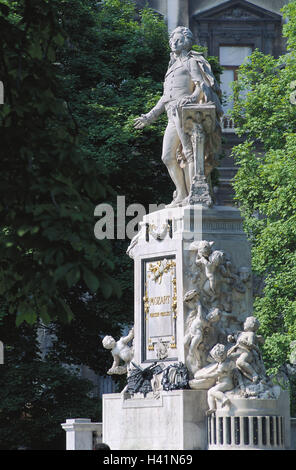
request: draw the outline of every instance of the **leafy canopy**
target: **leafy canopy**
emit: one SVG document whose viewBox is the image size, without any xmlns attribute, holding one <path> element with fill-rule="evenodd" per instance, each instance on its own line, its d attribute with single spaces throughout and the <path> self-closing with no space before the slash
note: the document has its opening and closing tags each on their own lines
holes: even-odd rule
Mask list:
<svg viewBox="0 0 296 470">
<path fill-rule="evenodd" d="M 67 37 L 63 24 L 67 1 L 43 0 L 32 2 L 22 0 L 18 2 L 0 1 L 0 17 L 2 46 L 0 54 L 1 77 L 5 90 L 5 104 L 0 107 L 1 168 L 0 205 L 1 222 L 0 243 L 0 294 L 5 300 L 5 311 L 16 315 L 17 325 L 24 321 L 32 323 L 39 317 L 46 322 L 57 317 L 67 321 L 73 316 L 63 294 L 79 282 L 84 284 L 92 292 L 100 292 L 107 297 L 119 290 L 110 275 L 113 265 L 110 243 L 106 241 L 96 242 L 93 233 L 93 211 L 96 204 L 105 200 L 112 191 L 106 182 L 106 172 L 82 145 L 81 131 L 66 103 L 56 61 L 58 52 L 65 43 Z"/>
<path fill-rule="evenodd" d="M 296 58 L 294 50 L 296 38 L 296 2 L 292 1 L 284 9 L 284 15 L 290 20 L 284 27 L 284 35 L 287 39 L 288 53 L 278 58 L 263 54 L 257 50 L 250 56 L 250 60 L 240 67 L 239 78 L 234 85 L 234 95 L 235 101 L 233 114 L 238 130 L 238 134 L 244 138 L 243 142 L 234 148 L 233 153 L 239 166 L 234 184 L 236 197 L 245 218 L 245 226 L 252 244 L 253 267 L 255 272 L 265 278 L 263 293 L 254 301 L 255 312 L 261 323 L 261 330 L 266 338 L 264 347 L 265 359 L 270 368 L 275 370 L 289 359 L 291 341 L 296 339 L 296 148 L 296 106 L 290 102 L 292 89 L 291 84 L 296 78 Z"/>
</svg>

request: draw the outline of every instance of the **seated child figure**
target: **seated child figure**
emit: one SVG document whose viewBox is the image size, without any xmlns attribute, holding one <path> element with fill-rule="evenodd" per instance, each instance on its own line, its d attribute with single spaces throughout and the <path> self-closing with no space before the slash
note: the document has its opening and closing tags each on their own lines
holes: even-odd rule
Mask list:
<svg viewBox="0 0 296 470">
<path fill-rule="evenodd" d="M 209 364 L 195 373 L 194 379 L 189 382 L 190 388 L 197 390 L 203 390 L 208 389 L 208 396 L 207 396 L 209 408 L 207 414 L 213 413 L 217 408 L 217 402 L 222 407 L 229 403 L 229 400 L 225 394 L 225 392 L 233 390 L 234 386 L 233 378 L 234 370 L 234 365 L 232 361 L 227 358 L 227 350 L 225 345 L 218 343 L 210 350 L 210 355 L 215 362 L 214 364 Z"/>
<path fill-rule="evenodd" d="M 105 336 L 102 342 L 104 348 L 110 349 L 113 357 L 113 363 L 107 374 L 111 375 L 113 374 L 117 374 L 121 375 L 126 373 L 129 371 L 130 363 L 133 358 L 134 353 L 133 348 L 127 344 L 134 338 L 134 329 L 132 328 L 126 337 L 122 337 L 116 342 L 112 336 Z M 124 361 L 124 365 L 120 365 L 120 361 Z"/>
<path fill-rule="evenodd" d="M 259 347 L 259 343 L 263 343 L 263 339 L 261 335 L 256 335 L 256 332 L 259 327 L 259 322 L 253 315 L 246 318 L 244 325 L 244 331 L 239 333 L 235 344 L 228 352 L 228 357 L 237 357 L 236 362 L 236 366 L 242 374 L 254 383 L 258 383 L 260 379 L 260 375 L 265 375 L 265 370 Z M 229 336 L 227 340 L 231 341 L 235 340 L 234 336 Z"/>
</svg>

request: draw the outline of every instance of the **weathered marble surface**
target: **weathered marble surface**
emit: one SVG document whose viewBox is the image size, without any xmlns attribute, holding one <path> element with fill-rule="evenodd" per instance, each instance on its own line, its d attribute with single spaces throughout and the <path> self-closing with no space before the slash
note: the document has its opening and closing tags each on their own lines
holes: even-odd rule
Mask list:
<svg viewBox="0 0 296 470">
<path fill-rule="evenodd" d="M 266 407 L 271 406 L 277 422 L 287 420 L 287 408 L 279 407 L 281 390 L 267 377 L 260 350 L 263 339 L 257 332 L 260 323 L 253 317 L 253 297 L 250 247 L 242 228 L 242 220 L 238 208 L 215 206 L 211 186 L 211 173 L 216 165 L 221 145 L 220 119 L 222 112 L 219 87 L 208 63 L 202 55 L 191 50 L 193 38 L 191 31 L 185 27 L 178 27 L 170 34 L 171 59 L 165 78 L 163 96 L 150 112 L 135 119 L 135 128 L 140 129 L 156 120 L 162 112 L 167 111 L 168 123 L 163 140 L 162 159 L 176 188 L 172 202 L 163 209 L 144 216 L 139 232 L 131 241 L 126 253 L 134 260 L 135 275 L 134 338 L 133 347 L 128 346 L 127 338 L 116 341 L 112 338 L 104 338 L 105 346 L 112 350 L 114 362 L 108 373 L 123 373 L 125 368 L 129 375 L 129 384 L 120 395 L 104 396 L 104 440 L 115 449 L 206 449 L 206 413 L 213 424 L 219 413 L 231 414 L 238 399 L 242 408 L 248 411 L 256 399 L 255 411 L 260 418 Z M 119 425 L 115 431 L 111 424 L 116 418 Z M 284 440 L 288 448 L 288 429 Z M 176 390 L 180 385 L 185 390 Z"/>
<path fill-rule="evenodd" d="M 193 40 L 192 32 L 186 27 L 177 27 L 170 35 L 171 58 L 165 78 L 163 94 L 157 104 L 150 112 L 135 119 L 135 128 L 140 129 L 153 122 L 166 110 L 168 117 L 168 124 L 163 138 L 162 159 L 176 188 L 172 201 L 167 207 L 176 207 L 181 205 L 202 203 L 210 207 L 213 203 L 211 193 L 210 176 L 211 172 L 218 162 L 217 158 L 221 150 L 221 134 L 220 119 L 223 113 L 220 100 L 221 92 L 210 65 L 203 55 L 192 50 Z"/>
<path fill-rule="evenodd" d="M 102 423 L 96 423 L 87 418 L 77 418 L 75 419 L 67 419 L 66 422 L 61 424 L 62 428 L 66 433 L 66 450 L 76 450 L 80 451 L 85 450 L 93 450 L 94 440 L 98 442 L 102 441 L 101 437 L 102 433 Z M 94 437 L 94 432 L 96 436 L 96 440 Z"/>
<path fill-rule="evenodd" d="M 108 444 L 112 450 L 181 450 L 185 449 L 198 450 L 206 449 L 207 439 L 205 413 L 207 406 L 207 396 L 205 391 L 182 390 L 175 390 L 171 391 L 162 391 L 158 399 L 148 396 L 144 399 L 141 395 L 124 401 L 121 394 L 103 395 L 103 442 Z"/>
<path fill-rule="evenodd" d="M 113 362 L 111 368 L 106 372 L 110 375 L 116 374 L 121 375 L 129 372 L 130 364 L 133 357 L 134 353 L 133 346 L 128 345 L 134 338 L 134 329 L 132 328 L 128 335 L 122 337 L 117 341 L 111 336 L 105 336 L 102 341 L 103 347 L 110 350 L 113 358 Z"/>
<path fill-rule="evenodd" d="M 280 387 L 274 385 L 266 375 L 260 351 L 260 344 L 263 340 L 257 332 L 258 322 L 253 316 L 253 297 L 250 247 L 242 228 L 242 221 L 239 209 L 219 206 L 207 207 L 203 204 L 192 206 L 172 207 L 148 214 L 143 218 L 137 238 L 132 241 L 128 253 L 134 259 L 135 275 L 134 353 L 133 362 L 143 368 L 155 363 L 162 365 L 164 371 L 174 363 L 183 363 L 187 368 L 191 390 L 183 390 L 190 401 L 198 397 L 195 393 L 203 392 L 202 415 L 211 421 L 211 416 L 240 416 L 244 409 L 253 416 L 262 417 L 264 413 L 285 424 L 284 447 L 289 448 L 289 418 L 288 401 L 284 403 Z M 106 409 L 105 419 L 114 419 L 113 411 L 127 422 L 122 425 L 122 445 L 106 424 L 105 433 L 116 448 L 167 448 L 161 436 L 165 432 L 173 433 L 166 420 L 170 418 L 170 408 L 163 410 L 158 403 L 164 403 L 164 397 L 181 390 L 164 391 L 163 374 L 159 374 L 152 379 L 152 393 L 145 396 L 122 393 L 111 407 L 111 396 L 104 397 Z M 146 423 L 153 439 L 141 434 L 137 427 L 141 420 Z M 177 419 L 173 425 L 186 429 L 185 421 Z M 206 427 L 205 420 L 199 429 L 200 439 Z M 189 440 L 183 448 L 196 445 Z M 124 428 L 129 438 L 124 441 Z M 135 430 L 128 429 L 134 422 Z M 126 411 L 130 406 L 134 411 Z M 176 437 L 180 431 L 174 430 Z M 272 410 L 267 413 L 268 406 Z"/>
</svg>

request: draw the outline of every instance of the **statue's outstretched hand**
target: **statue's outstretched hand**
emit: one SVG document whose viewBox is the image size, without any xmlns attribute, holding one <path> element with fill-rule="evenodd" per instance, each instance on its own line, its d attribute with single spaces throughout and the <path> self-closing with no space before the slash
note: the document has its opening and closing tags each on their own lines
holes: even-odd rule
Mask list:
<svg viewBox="0 0 296 470">
<path fill-rule="evenodd" d="M 138 117 L 134 119 L 134 127 L 137 129 L 141 129 L 145 127 L 148 123 L 147 117 L 146 119 L 145 116 L 141 115 L 143 116 Z"/>
<path fill-rule="evenodd" d="M 192 96 L 186 96 L 184 97 L 183 97 L 178 101 L 177 106 L 180 107 L 190 104 L 194 101 L 193 100 Z"/>
</svg>

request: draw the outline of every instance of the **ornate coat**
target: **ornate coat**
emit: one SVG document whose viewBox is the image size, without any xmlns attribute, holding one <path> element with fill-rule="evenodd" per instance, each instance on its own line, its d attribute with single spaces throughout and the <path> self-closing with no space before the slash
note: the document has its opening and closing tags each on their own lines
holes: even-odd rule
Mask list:
<svg viewBox="0 0 296 470">
<path fill-rule="evenodd" d="M 196 87 L 199 87 L 200 91 L 197 102 L 202 103 L 213 102 L 216 107 L 217 118 L 219 118 L 223 113 L 219 97 L 220 93 L 220 89 L 212 72 L 211 67 L 207 60 L 200 54 L 194 51 L 190 51 L 186 56 L 176 58 L 174 54 L 171 54 L 171 60 L 165 77 L 163 95 L 156 105 L 145 117 L 151 122 L 157 119 L 162 112 L 167 111 L 178 102 L 181 98 L 192 95 Z"/>
</svg>

